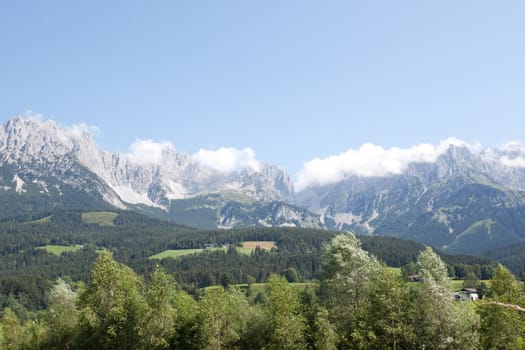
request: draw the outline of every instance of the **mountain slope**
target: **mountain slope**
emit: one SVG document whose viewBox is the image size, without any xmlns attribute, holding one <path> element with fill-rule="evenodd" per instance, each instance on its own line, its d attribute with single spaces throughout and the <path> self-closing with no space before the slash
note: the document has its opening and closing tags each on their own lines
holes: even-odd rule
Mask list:
<svg viewBox="0 0 525 350">
<path fill-rule="evenodd" d="M 326 226 L 342 229 L 352 229 L 362 233 L 371 234 L 392 235 L 415 240 L 453 251 L 478 252 L 489 246 L 498 246 L 525 240 L 525 195 L 522 191 L 525 183 L 525 173 L 522 168 L 507 166 L 500 161 L 509 155 L 501 150 L 488 149 L 477 155 L 465 147 L 450 146 L 435 162 L 410 164 L 402 174 L 380 177 L 349 176 L 338 183 L 307 188 L 297 195 L 297 203 L 319 214 Z M 523 149 L 513 148 L 512 160 L 525 155 Z"/>
<path fill-rule="evenodd" d="M 196 217 L 197 226 L 210 228 L 220 226 L 222 207 L 231 202 L 242 206 L 257 201 L 259 207 L 278 201 L 292 201 L 294 195 L 293 184 L 289 176 L 282 170 L 272 165 L 257 162 L 241 169 L 222 171 L 201 163 L 191 155 L 177 151 L 169 144 L 155 144 L 152 152 L 137 152 L 128 154 L 104 152 L 98 148 L 89 133 L 81 128 L 62 128 L 53 121 L 43 121 L 33 118 L 13 118 L 6 123 L 0 131 L 0 195 L 5 210 L 1 213 L 5 217 L 30 212 L 36 213 L 62 209 L 103 209 L 112 207 L 142 210 L 163 218 L 185 221 L 186 210 L 176 211 L 186 203 L 197 200 L 205 208 L 214 208 L 203 217 Z M 202 201 L 209 196 L 210 202 Z"/>
<path fill-rule="evenodd" d="M 1 216 L 6 217 L 20 215 L 27 212 L 34 213 L 68 209 L 99 209 L 117 207 L 123 208 L 124 204 L 108 184 L 81 163 L 69 152 L 67 140 L 54 122 L 48 122 L 45 129 L 35 129 L 32 120 L 14 119 L 5 124 L 0 131 L 0 196 Z"/>
</svg>

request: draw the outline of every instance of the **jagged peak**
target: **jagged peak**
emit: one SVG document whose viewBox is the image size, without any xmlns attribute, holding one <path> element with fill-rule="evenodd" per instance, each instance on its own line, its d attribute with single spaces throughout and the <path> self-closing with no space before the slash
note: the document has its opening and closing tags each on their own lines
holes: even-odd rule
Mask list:
<svg viewBox="0 0 525 350">
<path fill-rule="evenodd" d="M 72 156 L 107 183 L 112 188 L 116 190 L 125 202 L 135 203 L 138 198 L 148 198 L 156 204 L 164 203 L 168 200 L 195 195 L 203 191 L 216 190 L 225 187 L 249 194 L 259 200 L 270 200 L 291 199 L 293 195 L 293 184 L 291 178 L 281 169 L 275 166 L 258 162 L 258 168 L 249 167 L 255 161 L 253 151 L 246 149 L 238 151 L 234 149 L 220 149 L 216 151 L 205 152 L 207 156 L 219 157 L 224 152 L 239 152 L 249 160 L 242 169 L 237 167 L 230 171 L 225 171 L 198 161 L 193 155 L 179 151 L 169 142 L 158 143 L 150 140 L 138 140 L 127 153 L 119 152 L 114 153 L 100 150 L 93 139 L 91 129 L 84 124 L 62 127 L 54 120 L 45 120 L 37 116 L 20 116 L 9 119 L 0 132 L 0 147 L 5 159 L 12 161 L 48 161 L 52 163 L 65 156 Z"/>
<path fill-rule="evenodd" d="M 44 149 L 56 149 L 63 153 L 67 150 L 70 151 L 74 148 L 78 148 L 80 144 L 94 144 L 92 136 L 89 131 L 89 127 L 83 124 L 79 124 L 68 127 L 61 127 L 55 120 L 44 120 L 38 116 L 18 116 L 10 119 L 4 124 L 0 136 L 0 144 L 2 148 L 18 150 L 22 150 L 30 155 L 31 151 L 36 152 L 40 152 Z"/>
</svg>

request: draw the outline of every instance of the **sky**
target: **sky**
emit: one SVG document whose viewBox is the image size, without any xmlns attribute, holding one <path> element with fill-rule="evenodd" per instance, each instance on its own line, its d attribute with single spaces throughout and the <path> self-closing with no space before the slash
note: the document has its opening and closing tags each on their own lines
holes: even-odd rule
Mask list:
<svg viewBox="0 0 525 350">
<path fill-rule="evenodd" d="M 21 1 L 0 1 L 0 122 L 18 115 L 38 114 L 66 126 L 84 123 L 97 129 L 95 140 L 101 148 L 111 151 L 133 152 L 134 148 L 168 142 L 175 148 L 201 157 L 226 155 L 232 150 L 249 164 L 252 158 L 277 165 L 298 177 L 319 158 L 325 167 L 333 157 L 379 148 L 388 153 L 394 146 L 408 152 L 416 145 L 425 144 L 438 148 L 443 141 L 453 137 L 471 144 L 500 145 L 510 141 L 525 142 L 525 2 L 521 1 L 226 1 Z"/>
</svg>

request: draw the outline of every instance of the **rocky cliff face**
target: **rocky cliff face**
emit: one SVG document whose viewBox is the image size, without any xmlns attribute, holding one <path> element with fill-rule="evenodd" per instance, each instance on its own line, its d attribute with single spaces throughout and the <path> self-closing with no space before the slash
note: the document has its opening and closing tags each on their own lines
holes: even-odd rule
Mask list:
<svg viewBox="0 0 525 350">
<path fill-rule="evenodd" d="M 171 200 L 188 198 L 206 192 L 214 192 L 224 189 L 228 189 L 243 193 L 255 199 L 263 201 L 280 200 L 290 200 L 293 196 L 293 184 L 290 178 L 283 170 L 271 165 L 263 164 L 259 170 L 245 169 L 229 173 L 224 173 L 201 166 L 192 160 L 190 155 L 168 148 L 163 150 L 161 159 L 154 163 L 141 163 L 122 153 L 113 154 L 100 151 L 93 147 L 91 142 L 77 145 L 73 153 L 81 162 L 111 185 L 124 201 L 135 204 L 156 205 L 167 209 Z"/>
<path fill-rule="evenodd" d="M 166 208 L 170 200 L 190 197 L 205 192 L 214 192 L 225 188 L 241 192 L 260 201 L 290 200 L 294 194 L 292 181 L 284 171 L 272 165 L 264 164 L 257 171 L 249 168 L 227 173 L 223 173 L 213 169 L 202 166 L 193 160 L 189 154 L 177 151 L 171 146 L 163 147 L 161 158 L 153 161 L 141 161 L 122 153 L 111 153 L 99 149 L 88 132 L 80 130 L 70 130 L 62 128 L 54 122 L 28 118 L 14 118 L 6 123 L 0 132 L 0 151 L 5 162 L 21 164 L 55 164 L 66 157 L 73 159 L 104 181 L 123 202 L 137 204 L 154 205 Z"/>
<path fill-rule="evenodd" d="M 319 217 L 305 209 L 281 202 L 274 202 L 264 205 L 257 203 L 247 206 L 234 202 L 228 202 L 221 210 L 219 222 L 219 227 L 223 228 L 252 227 L 291 227 L 314 228 L 324 228 L 324 226 L 320 221 Z"/>
<path fill-rule="evenodd" d="M 75 143 L 76 135 L 62 129 L 53 121 L 43 122 L 38 120 L 15 118 L 6 123 L 0 130 L 0 182 L 4 195 L 15 193 L 21 196 L 25 194 L 35 196 L 42 194 L 42 201 L 60 202 L 59 197 L 70 200 L 67 194 L 90 198 L 99 206 L 104 202 L 112 206 L 122 208 L 126 207 L 115 191 L 104 181 L 83 164 L 70 152 Z M 80 203 L 75 203 L 74 207 L 80 207 Z"/>
</svg>

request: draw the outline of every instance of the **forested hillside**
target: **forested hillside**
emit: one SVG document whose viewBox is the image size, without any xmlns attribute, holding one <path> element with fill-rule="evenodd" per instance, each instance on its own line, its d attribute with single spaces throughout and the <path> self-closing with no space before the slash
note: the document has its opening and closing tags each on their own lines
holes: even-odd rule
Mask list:
<svg viewBox="0 0 525 350">
<path fill-rule="evenodd" d="M 418 254 L 414 267 L 422 281 L 416 283 L 407 281 L 399 274 L 362 249 L 359 241 L 352 233 L 333 237 L 320 253 L 319 284 L 293 285 L 277 274 L 269 274 L 264 290 L 256 294 L 252 278 L 244 290 L 225 281 L 222 286 L 201 290 L 194 297 L 188 293 L 159 265 L 145 278 L 116 260 L 108 250 L 99 251 L 86 283 L 57 279 L 46 291 L 46 308 L 36 312 L 28 312 L 16 304 L 3 308 L 0 320 L 0 348 L 7 349 L 408 349 L 522 349 L 524 344 L 525 298 L 523 287 L 507 269 L 500 265 L 496 267 L 483 301 L 469 302 L 455 302 L 449 291 L 451 287 L 446 265 L 429 247 Z"/>
<path fill-rule="evenodd" d="M 492 249 L 487 251 L 483 255 L 489 258 L 502 263 L 512 271 L 519 276 L 523 277 L 525 270 L 525 243 L 521 243 L 519 244 L 515 244 L 500 248 Z"/>
<path fill-rule="evenodd" d="M 222 278 L 227 278 L 232 284 L 245 283 L 249 281 L 265 282 L 271 273 L 283 274 L 287 271 L 294 281 L 318 280 L 321 263 L 320 259 L 322 248 L 338 233 L 324 230 L 285 228 L 268 228 L 202 231 L 157 220 L 132 212 L 63 212 L 37 218 L 20 217 L 0 223 L 0 306 L 19 304 L 30 310 L 37 310 L 47 306 L 45 292 L 57 278 L 86 282 L 89 277 L 90 269 L 102 249 L 111 251 L 116 261 L 126 264 L 141 275 L 147 276 L 153 272 L 156 266 L 160 266 L 186 290 L 194 293 L 200 288 L 219 284 Z M 425 248 L 421 244 L 388 237 L 362 236 L 363 248 L 390 267 L 406 267 L 405 272 L 410 273 L 417 256 Z M 447 263 L 451 277 L 483 279 L 490 277 L 494 264 L 487 259 L 464 256 L 441 255 Z M 244 251 L 239 247 L 246 241 L 273 241 L 277 249 Z M 167 251 L 186 252 L 186 249 L 198 249 L 199 254 L 183 254 L 176 258 L 150 259 L 156 254 Z"/>
</svg>

